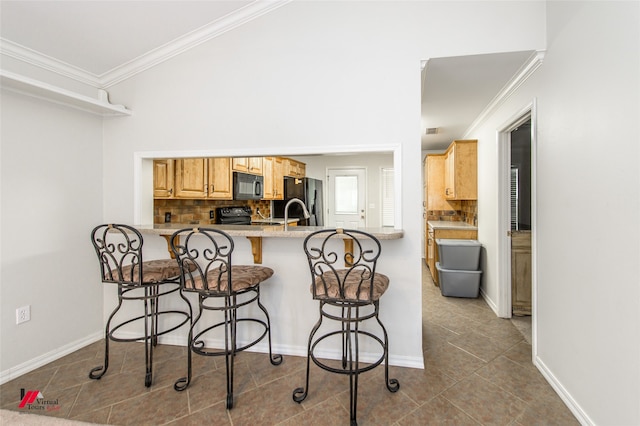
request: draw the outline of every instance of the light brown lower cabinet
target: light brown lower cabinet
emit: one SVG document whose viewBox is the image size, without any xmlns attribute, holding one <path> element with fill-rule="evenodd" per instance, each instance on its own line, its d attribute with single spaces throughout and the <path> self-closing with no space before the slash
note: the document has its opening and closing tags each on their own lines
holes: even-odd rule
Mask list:
<svg viewBox="0 0 640 426">
<path fill-rule="evenodd" d="M 532 297 L 532 267 L 531 244 L 531 231 L 511 231 L 511 273 L 512 313 L 515 315 L 531 315 Z"/>
</svg>

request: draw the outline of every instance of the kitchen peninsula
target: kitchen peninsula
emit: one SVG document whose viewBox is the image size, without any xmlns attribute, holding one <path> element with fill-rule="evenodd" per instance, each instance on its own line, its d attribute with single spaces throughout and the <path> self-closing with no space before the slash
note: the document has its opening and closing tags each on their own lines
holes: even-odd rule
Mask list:
<svg viewBox="0 0 640 426">
<path fill-rule="evenodd" d="M 306 356 L 309 332 L 315 323 L 318 304 L 309 292 L 310 278 L 308 262 L 303 247 L 303 240 L 312 232 L 325 227 L 310 225 L 295 215 L 293 205 L 289 212 L 289 227 L 285 231 L 284 224 L 284 212 L 275 208 L 276 203 L 284 203 L 287 196 L 278 189 L 278 196 L 282 193 L 282 200 L 259 199 L 243 200 L 228 196 L 224 199 L 203 198 L 199 195 L 186 198 L 176 192 L 185 188 L 185 178 L 180 186 L 168 185 L 171 195 L 165 198 L 154 196 L 154 187 L 158 190 L 159 182 L 154 185 L 154 164 L 159 165 L 158 154 L 142 161 L 141 177 L 136 186 L 140 190 L 138 228 L 144 235 L 145 258 L 169 258 L 167 241 L 177 229 L 209 226 L 229 233 L 234 243 L 233 262 L 237 264 L 261 264 L 274 270 L 274 275 L 261 286 L 261 301 L 269 311 L 272 326 L 274 351 L 283 355 Z M 367 227 L 360 228 L 376 236 L 382 244 L 382 253 L 376 269 L 390 278 L 389 289 L 385 294 L 383 318 L 390 338 L 390 363 L 394 365 L 416 368 L 424 368 L 419 325 L 406 326 L 407 317 L 419 317 L 421 298 L 421 281 L 415 278 L 418 265 L 412 253 L 407 252 L 407 232 L 400 227 L 382 227 L 380 191 L 368 191 Z M 304 174 L 298 169 L 298 179 L 310 178 L 321 180 L 326 174 L 327 168 L 368 167 L 376 170 L 393 166 L 393 153 L 385 152 L 353 155 L 307 155 L 294 158 L 304 167 Z M 222 219 L 218 209 L 245 207 L 251 210 L 250 222 L 242 225 L 219 223 Z M 160 341 L 165 344 L 184 346 L 186 338 L 183 329 L 161 336 Z M 361 348 L 361 359 L 366 360 L 367 351 L 372 353 L 371 360 L 377 359 L 373 353 L 377 349 L 364 342 Z M 105 307 L 118 302 L 113 292 L 105 291 Z M 181 300 L 178 296 L 164 301 L 171 307 L 179 308 Z M 238 339 L 249 341 L 252 330 L 239 330 Z M 250 349 L 261 353 L 269 349 L 262 342 Z M 263 168 L 264 190 L 267 195 L 269 175 Z M 285 168 L 284 177 L 278 177 L 277 181 L 291 179 L 292 171 Z M 212 346 L 225 345 L 223 340 L 206 342 Z M 199 302 L 193 294 L 187 294 L 193 306 Z M 339 358 L 340 353 L 326 353 L 327 358 Z M 378 180 L 369 181 L 371 188 L 378 188 Z M 335 248 L 338 253 L 345 251 L 345 246 L 341 244 Z M 168 170 L 168 177 L 177 177 L 175 170 Z M 299 220 L 296 227 L 291 222 L 292 216 Z M 248 307 L 247 315 L 258 314 Z M 163 175 L 156 168 L 155 178 Z M 321 194 L 330 188 L 324 185 Z M 177 158 L 167 166 L 175 165 Z M 129 306 L 123 308 L 129 315 Z M 325 212 L 330 208 L 325 204 Z M 214 184 L 213 188 L 222 188 Z M 132 333 L 136 331 L 132 324 Z"/>
<path fill-rule="evenodd" d="M 285 229 L 284 225 L 262 225 L 258 224 L 250 226 L 242 225 L 210 225 L 178 224 L 170 223 L 168 224 L 142 225 L 137 226 L 141 233 L 146 234 L 153 234 L 165 237 L 168 243 L 171 235 L 176 231 L 183 228 L 208 227 L 222 230 L 233 237 L 245 237 L 251 241 L 253 258 L 254 263 L 262 263 L 262 238 L 304 238 L 313 232 L 325 228 L 320 226 L 295 226 Z M 403 237 L 403 231 L 391 228 L 363 228 L 362 230 L 373 235 L 380 240 L 389 240 L 398 239 Z"/>
<path fill-rule="evenodd" d="M 305 356 L 309 331 L 317 319 L 312 313 L 317 311 L 318 307 L 309 290 L 310 278 L 307 259 L 303 249 L 303 239 L 314 231 L 326 228 L 317 226 L 293 226 L 284 231 L 284 225 L 249 225 L 189 224 L 171 223 L 167 224 L 143 225 L 136 226 L 144 236 L 145 255 L 156 258 L 169 258 L 166 241 L 177 229 L 197 227 L 209 227 L 225 231 L 232 237 L 234 244 L 233 260 L 237 264 L 249 264 L 255 260 L 259 251 L 258 261 L 274 270 L 274 275 L 261 286 L 261 300 L 269 311 L 272 327 L 274 352 L 286 355 Z M 361 228 L 379 238 L 382 246 L 382 253 L 377 270 L 389 276 L 390 282 L 388 296 L 384 302 L 388 325 L 387 329 L 391 343 L 390 352 L 390 362 L 394 365 L 423 368 L 423 361 L 420 350 L 420 339 L 411 338 L 400 318 L 408 303 L 414 303 L 415 299 L 406 300 L 407 288 L 419 288 L 420 282 L 410 282 L 394 271 L 393 266 L 407 262 L 405 257 L 398 255 L 398 248 L 404 237 L 404 230 L 389 228 Z M 185 330 L 177 330 L 160 337 L 161 343 L 184 346 L 186 339 Z M 376 348 L 367 341 L 362 343 L 360 350 L 363 361 L 374 360 Z M 246 328 L 238 331 L 238 342 L 249 341 L 253 330 Z M 338 359 L 340 354 L 327 350 L 323 357 Z M 251 349 L 263 353 L 269 349 L 261 343 Z M 224 345 L 224 340 L 218 341 L 213 340 L 205 343 L 211 346 Z M 175 300 L 167 299 L 166 303 L 178 306 L 180 301 L 177 296 Z M 186 294 L 192 304 L 198 304 L 192 294 Z M 345 239 L 345 249 L 349 249 L 350 239 Z M 339 253 L 342 247 L 336 247 Z"/>
</svg>

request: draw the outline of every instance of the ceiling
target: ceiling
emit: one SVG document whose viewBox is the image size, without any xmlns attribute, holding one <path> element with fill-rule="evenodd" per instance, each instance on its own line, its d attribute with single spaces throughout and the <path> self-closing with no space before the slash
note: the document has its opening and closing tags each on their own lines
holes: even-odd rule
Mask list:
<svg viewBox="0 0 640 426">
<path fill-rule="evenodd" d="M 0 38 L 4 55 L 9 52 L 15 57 L 38 57 L 40 63 L 50 63 L 100 88 L 105 88 L 126 78 L 139 69 L 145 69 L 188 48 L 238 26 L 287 3 L 292 0 L 257 0 L 171 1 L 142 0 L 134 1 L 70 1 L 50 0 L 44 1 L 2 0 L 0 4 Z M 474 121 L 530 57 L 532 52 L 512 52 L 506 53 L 428 59 L 422 73 L 422 150 L 444 150 L 452 140 L 461 138 Z M 437 128 L 437 133 L 426 135 L 426 128 Z"/>
<path fill-rule="evenodd" d="M 423 71 L 422 90 L 422 130 L 421 141 L 423 150 L 445 150 L 452 140 L 462 138 L 478 116 L 487 108 L 501 90 L 505 87 L 532 56 L 532 51 L 515 52 L 428 59 Z M 427 134 L 427 128 L 438 130 L 435 134 Z"/>
</svg>

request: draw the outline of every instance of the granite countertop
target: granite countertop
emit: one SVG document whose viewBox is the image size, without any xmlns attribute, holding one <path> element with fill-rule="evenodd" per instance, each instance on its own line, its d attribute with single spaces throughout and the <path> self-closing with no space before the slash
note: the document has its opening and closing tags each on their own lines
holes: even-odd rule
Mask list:
<svg viewBox="0 0 640 426">
<path fill-rule="evenodd" d="M 318 230 L 327 229 L 327 227 L 319 226 L 292 226 L 285 230 L 283 225 L 262 225 L 258 224 L 250 225 L 228 225 L 206 224 L 187 224 L 169 223 L 167 224 L 136 225 L 136 227 L 142 234 L 170 235 L 180 229 L 188 228 L 205 227 L 223 230 L 231 236 L 252 237 L 281 238 L 304 238 L 313 232 Z M 404 230 L 389 228 L 361 228 L 360 230 L 370 233 L 380 240 L 391 240 L 403 238 Z"/>
<path fill-rule="evenodd" d="M 285 222 L 284 218 L 268 218 L 264 219 L 252 219 L 251 222 L 252 224 L 277 225 L 283 225 Z M 300 220 L 296 218 L 288 218 L 287 223 L 289 224 L 296 223 Z"/>
<path fill-rule="evenodd" d="M 465 222 L 453 221 L 427 221 L 429 228 L 436 229 L 456 229 L 473 230 L 477 230 L 478 228 Z"/>
</svg>

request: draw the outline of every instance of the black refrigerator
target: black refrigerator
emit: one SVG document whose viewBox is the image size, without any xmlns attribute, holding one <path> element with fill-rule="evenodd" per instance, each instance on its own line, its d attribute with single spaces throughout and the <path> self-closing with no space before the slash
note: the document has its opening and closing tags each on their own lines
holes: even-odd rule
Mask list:
<svg viewBox="0 0 640 426">
<path fill-rule="evenodd" d="M 284 209 L 288 201 L 293 198 L 299 198 L 305 205 L 310 214 L 310 219 L 304 219 L 302 207 L 297 203 L 292 203 L 289 209 L 289 218 L 299 218 L 298 225 L 305 226 L 324 226 L 323 213 L 323 198 L 322 181 L 317 179 L 309 178 L 302 178 L 284 177 L 284 200 L 277 200 L 273 201 L 274 210 L 273 217 L 284 218 Z"/>
</svg>

